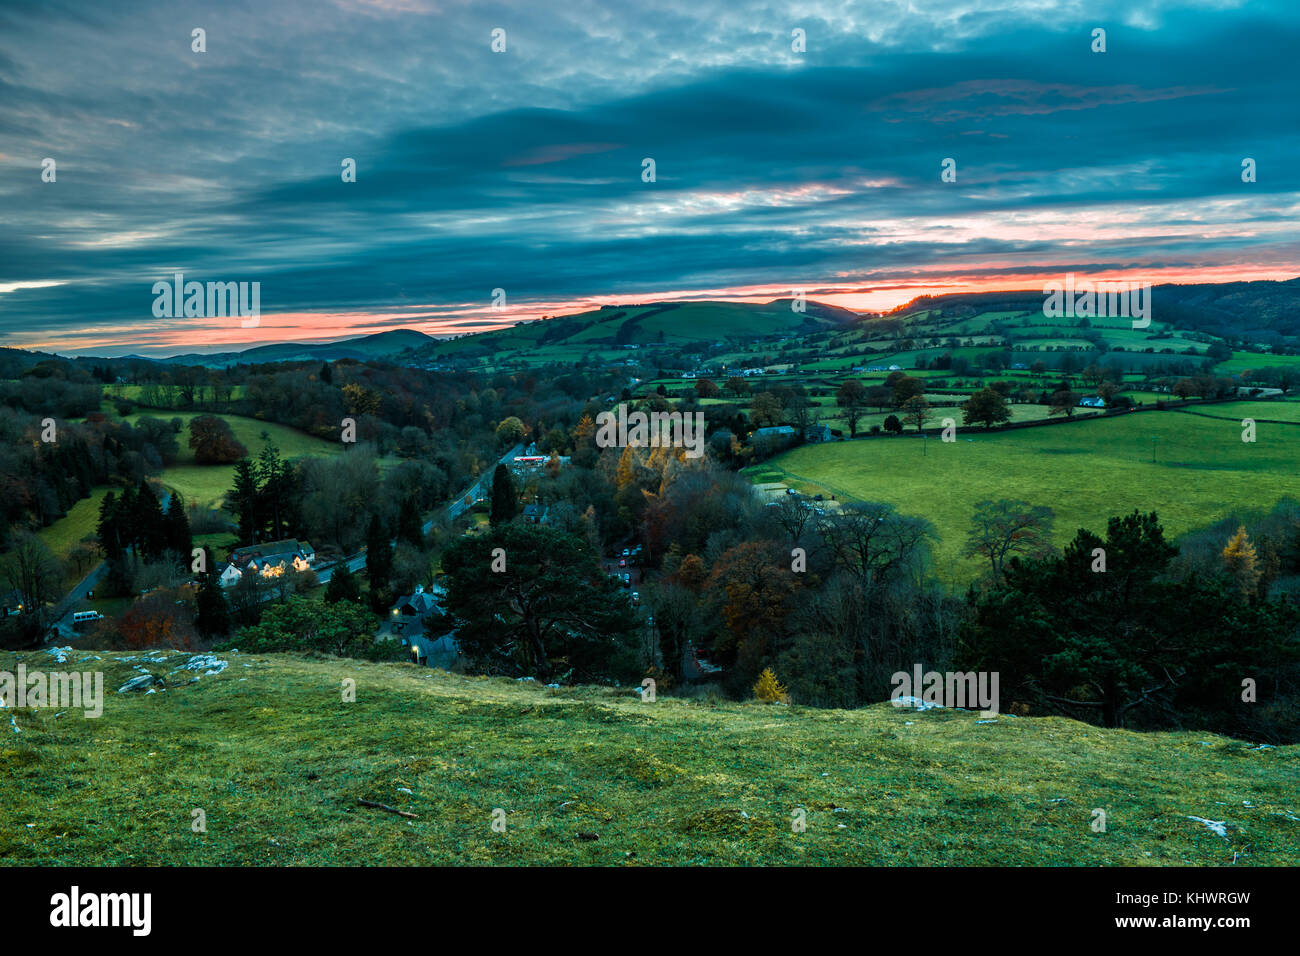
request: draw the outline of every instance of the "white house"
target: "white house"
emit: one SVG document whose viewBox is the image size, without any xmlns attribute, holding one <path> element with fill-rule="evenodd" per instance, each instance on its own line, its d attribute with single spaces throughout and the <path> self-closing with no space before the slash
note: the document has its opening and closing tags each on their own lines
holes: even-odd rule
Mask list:
<svg viewBox="0 0 1300 956">
<path fill-rule="evenodd" d="M 234 586 L 247 573 L 256 573 L 265 578 L 277 577 L 290 568 L 297 573 L 309 570 L 316 559 L 315 551 L 309 543 L 293 539 L 285 539 L 279 541 L 262 543 L 234 550 L 220 572 L 219 582 L 222 587 Z"/>
</svg>

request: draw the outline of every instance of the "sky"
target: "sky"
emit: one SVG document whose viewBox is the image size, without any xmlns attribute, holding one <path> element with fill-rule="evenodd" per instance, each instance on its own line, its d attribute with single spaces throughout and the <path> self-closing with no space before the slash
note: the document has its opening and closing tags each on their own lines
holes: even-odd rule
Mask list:
<svg viewBox="0 0 1300 956">
<path fill-rule="evenodd" d="M 1066 274 L 1153 283 L 1291 278 L 1300 274 L 1300 3 L 1176 2 L 730 0 L 463 2 L 424 0 L 0 3 L 0 346 L 107 355 L 223 350 L 276 341 L 337 339 L 404 326 L 446 336 L 606 304 L 689 298 L 765 301 L 802 289 L 812 298 L 862 310 L 887 310 L 928 292 L 1037 288 Z M 156 318 L 154 284 L 182 273 L 187 281 L 260 282 L 258 324 L 230 317 Z M 1243 159 L 1255 160 L 1256 182 L 1242 182 Z M 344 182 L 342 162 L 355 160 L 356 182 Z M 1105 52 L 1094 52 L 1096 28 L 1105 29 Z M 54 182 L 43 179 L 43 160 L 54 159 Z M 195 28 L 204 30 L 205 51 L 193 50 Z"/>
</svg>

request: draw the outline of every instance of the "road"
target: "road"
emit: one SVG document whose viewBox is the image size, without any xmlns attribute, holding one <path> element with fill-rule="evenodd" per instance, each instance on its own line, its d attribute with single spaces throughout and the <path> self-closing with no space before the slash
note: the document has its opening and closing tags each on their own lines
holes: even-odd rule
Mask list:
<svg viewBox="0 0 1300 956">
<path fill-rule="evenodd" d="M 105 577 L 108 568 L 106 562 L 101 562 L 86 575 L 54 608 L 53 619 L 46 629 L 46 642 L 57 637 L 68 641 L 77 635 L 72 624 L 72 615 L 95 587 Z M 160 498 L 160 506 L 165 510 L 171 498 L 170 492 L 164 490 Z"/>
<path fill-rule="evenodd" d="M 467 489 L 450 502 L 446 507 L 446 516 L 453 520 L 468 510 L 479 497 L 489 496 L 492 477 L 496 465 L 491 469 L 487 470 Z M 499 459 L 498 464 L 508 464 L 516 457 L 522 455 L 524 448 L 522 442 L 510 449 Z M 427 535 L 432 528 L 435 519 L 431 519 L 423 525 L 422 531 Z"/>
</svg>

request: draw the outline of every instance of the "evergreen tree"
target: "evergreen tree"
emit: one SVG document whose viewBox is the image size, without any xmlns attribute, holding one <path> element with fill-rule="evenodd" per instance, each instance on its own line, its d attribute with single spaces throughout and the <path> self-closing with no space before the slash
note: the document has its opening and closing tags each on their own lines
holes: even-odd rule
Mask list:
<svg viewBox="0 0 1300 956">
<path fill-rule="evenodd" d="M 359 603 L 362 597 L 359 582 L 344 563 L 338 567 L 332 574 L 327 584 L 324 596 L 325 602 L 332 604 L 344 601 L 351 603 Z"/>
<path fill-rule="evenodd" d="M 259 456 L 257 464 L 257 475 L 261 489 L 259 497 L 262 505 L 262 517 L 267 523 L 265 527 L 269 533 L 271 540 L 280 540 L 285 532 L 284 509 L 288 490 L 285 486 L 285 476 L 288 464 L 280 458 L 278 449 L 269 439 Z"/>
<path fill-rule="evenodd" d="M 423 533 L 418 508 L 413 497 L 407 497 L 403 501 L 399 511 L 397 533 L 398 540 L 409 543 L 417 548 L 422 548 L 424 544 Z"/>
<path fill-rule="evenodd" d="M 235 464 L 234 486 L 227 496 L 228 504 L 235 513 L 239 528 L 239 544 L 244 545 L 254 544 L 259 538 L 260 517 L 259 513 L 260 499 L 256 473 L 252 462 L 245 457 Z"/>
<path fill-rule="evenodd" d="M 182 567 L 189 568 L 193 546 L 193 538 L 183 502 L 179 494 L 173 492 L 164 515 L 166 549 L 176 554 Z"/>
<path fill-rule="evenodd" d="M 332 384 L 333 380 L 331 365 L 326 361 L 322 366 L 319 376 L 319 380 L 325 384 Z"/>
<path fill-rule="evenodd" d="M 142 481 L 137 493 L 132 525 L 138 529 L 138 540 L 142 554 L 148 560 L 156 559 L 162 556 L 167 547 L 167 529 L 161 505 L 153 490 L 146 482 Z"/>
<path fill-rule="evenodd" d="M 387 530 L 377 514 L 373 514 L 367 532 L 367 548 L 366 567 L 369 584 L 370 607 L 378 613 L 382 613 L 390 602 L 390 583 L 394 558 L 393 548 Z"/>
<path fill-rule="evenodd" d="M 134 485 L 126 485 L 114 509 L 115 523 L 118 532 L 120 544 L 124 550 L 138 551 L 140 544 L 140 527 L 136 521 L 137 509 L 137 493 Z"/>
<path fill-rule="evenodd" d="M 230 631 L 231 616 L 224 592 L 220 585 L 215 559 L 209 549 L 204 548 L 204 564 L 205 570 L 202 574 L 196 600 L 195 627 L 206 638 L 224 635 Z"/>
<path fill-rule="evenodd" d="M 97 529 L 97 533 L 106 558 L 110 561 L 122 559 L 124 551 L 124 545 L 118 519 L 119 502 L 114 492 L 110 490 L 101 502 Z"/>
<path fill-rule="evenodd" d="M 490 522 L 492 527 L 509 522 L 518 514 L 518 497 L 509 469 L 503 464 L 498 464 L 493 474 L 491 495 Z"/>
</svg>

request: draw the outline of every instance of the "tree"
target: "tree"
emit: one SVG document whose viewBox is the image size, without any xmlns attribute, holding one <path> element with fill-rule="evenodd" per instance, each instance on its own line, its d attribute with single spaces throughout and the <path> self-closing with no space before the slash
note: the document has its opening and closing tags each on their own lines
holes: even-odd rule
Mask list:
<svg viewBox="0 0 1300 956">
<path fill-rule="evenodd" d="M 147 560 L 155 560 L 163 556 L 167 548 L 168 540 L 168 531 L 160 502 L 150 485 L 142 480 L 137 490 L 131 515 L 131 526 L 134 530 L 135 538 L 139 545 L 139 550 Z"/>
<path fill-rule="evenodd" d="M 739 398 L 748 393 L 750 389 L 750 385 L 743 377 L 737 376 L 730 376 L 725 383 L 724 388 L 730 392 L 734 397 Z"/>
<path fill-rule="evenodd" d="M 203 550 L 204 568 L 196 596 L 194 625 L 197 631 L 206 639 L 223 636 L 229 632 L 231 621 L 230 609 L 221 585 L 214 555 L 205 546 Z"/>
<path fill-rule="evenodd" d="M 345 564 L 341 564 L 332 572 L 324 593 L 324 601 L 331 604 L 343 601 L 354 603 L 361 603 L 362 597 L 360 585 L 356 577 Z"/>
<path fill-rule="evenodd" d="M 548 681 L 559 671 L 562 679 L 593 681 L 613 677 L 626 679 L 636 674 L 635 619 L 630 605 L 614 581 L 601 567 L 598 554 L 577 536 L 539 525 L 503 524 L 480 536 L 461 538 L 442 557 L 447 584 L 446 608 L 459 623 L 456 637 L 461 648 L 474 663 L 488 672 L 535 676 Z"/>
<path fill-rule="evenodd" d="M 261 523 L 260 507 L 261 499 L 255 468 L 249 458 L 242 458 L 236 463 L 234 473 L 234 486 L 226 495 L 228 505 L 235 513 L 239 529 L 238 534 L 240 543 L 246 545 L 254 543 L 258 540 Z"/>
<path fill-rule="evenodd" d="M 893 390 L 894 402 L 895 407 L 903 408 L 913 398 L 923 397 L 924 391 L 924 382 L 920 379 L 904 375 L 900 373 L 895 373 L 889 377 L 894 380 L 890 383 L 887 379 Z M 895 379 L 893 375 L 900 376 Z"/>
<path fill-rule="evenodd" d="M 193 451 L 196 464 L 229 464 L 237 461 L 248 454 L 247 448 L 235 438 L 232 428 L 225 419 L 214 415 L 200 415 L 191 420 L 189 426 L 190 436 L 188 444 Z"/>
<path fill-rule="evenodd" d="M 1294 660 L 1297 608 L 1285 603 L 1246 601 L 1210 576 L 1191 575 L 1180 581 L 1165 573 L 1177 550 L 1166 541 L 1155 513 L 1110 518 L 1105 540 L 1083 528 L 1061 555 L 1026 561 L 1013 557 L 1006 566 L 1003 583 L 978 594 L 967 639 L 968 667 L 1001 672 L 1003 693 L 1036 702 L 1044 711 L 1094 719 L 1108 727 L 1122 727 L 1136 714 L 1156 725 L 1185 726 L 1189 714 L 1225 711 L 1240 692 L 1240 675 L 1259 671 L 1279 660 Z"/>
<path fill-rule="evenodd" d="M 1002 395 L 990 387 L 974 393 L 962 407 L 964 425 L 982 424 L 987 428 L 1006 421 L 1010 418 L 1010 412 Z"/>
<path fill-rule="evenodd" d="M 886 433 L 899 434 L 903 431 L 903 423 L 897 416 L 892 414 L 887 416 L 883 423 L 883 428 Z"/>
<path fill-rule="evenodd" d="M 413 497 L 406 497 L 402 501 L 399 511 L 396 537 L 398 541 L 407 543 L 418 549 L 424 547 L 424 536 L 418 507 Z"/>
<path fill-rule="evenodd" d="M 333 378 L 332 368 L 329 362 L 324 362 L 319 373 L 319 378 L 322 383 L 328 384 L 332 384 Z"/>
<path fill-rule="evenodd" d="M 513 445 L 522 440 L 527 435 L 527 428 L 519 418 L 514 416 L 509 416 L 501 421 L 496 428 L 496 436 L 501 446 Z"/>
<path fill-rule="evenodd" d="M 1250 540 L 1244 526 L 1239 526 L 1237 531 L 1224 547 L 1222 554 L 1225 567 L 1244 595 L 1249 595 L 1255 592 L 1261 575 L 1261 570 L 1258 566 L 1256 549 Z"/>
<path fill-rule="evenodd" d="M 922 431 L 926 422 L 932 417 L 929 404 L 923 396 L 917 395 L 907 399 L 902 408 L 904 413 L 903 420 L 906 424 L 914 424 L 917 428 L 918 433 Z"/>
<path fill-rule="evenodd" d="M 719 387 L 710 379 L 704 378 L 697 381 L 695 385 L 695 391 L 698 398 L 716 398 L 720 392 Z"/>
<path fill-rule="evenodd" d="M 1044 506 L 1032 506 L 1021 500 L 1002 499 L 981 501 L 975 507 L 965 550 L 966 555 L 985 557 L 989 562 L 993 581 L 1001 581 L 1006 560 L 1010 557 L 1041 558 L 1052 551 L 1051 538 L 1055 513 L 1051 508 Z"/>
<path fill-rule="evenodd" d="M 19 595 L 23 615 L 34 615 L 42 629 L 45 621 L 45 604 L 59 600 L 63 568 L 48 546 L 34 534 L 26 530 L 15 532 L 2 563 L 4 578 L 8 586 Z"/>
<path fill-rule="evenodd" d="M 851 437 L 856 437 L 857 428 L 864 408 L 867 401 L 867 389 L 858 379 L 849 379 L 842 383 L 836 394 L 837 404 L 844 409 L 847 421 L 849 425 Z"/>
<path fill-rule="evenodd" d="M 193 538 L 183 501 L 178 493 L 173 492 L 163 516 L 163 531 L 164 549 L 175 554 L 179 564 L 188 568 L 191 561 L 193 546 Z"/>
<path fill-rule="evenodd" d="M 126 544 L 122 533 L 118 511 L 118 499 L 111 489 L 101 501 L 97 529 L 97 533 L 107 561 L 121 560 Z"/>
<path fill-rule="evenodd" d="M 1050 399 L 1049 416 L 1055 416 L 1059 414 L 1065 414 L 1067 418 L 1072 417 L 1073 412 L 1079 401 L 1079 396 L 1070 389 L 1062 388 L 1054 392 Z"/>
<path fill-rule="evenodd" d="M 755 426 L 774 425 L 779 422 L 783 414 L 783 406 L 779 398 L 771 392 L 765 391 L 756 394 L 751 403 L 751 417 Z"/>
<path fill-rule="evenodd" d="M 493 475 L 491 491 L 490 514 L 490 524 L 495 526 L 512 521 L 519 512 L 518 497 L 510 471 L 504 464 L 498 464 Z"/>
<path fill-rule="evenodd" d="M 369 585 L 370 607 L 377 613 L 383 613 L 391 602 L 390 584 L 393 562 L 393 549 L 388 532 L 377 513 L 371 517 L 367 535 L 366 569 Z"/>
<path fill-rule="evenodd" d="M 718 558 L 705 587 L 706 597 L 717 616 L 725 624 L 726 632 L 714 646 L 715 657 L 725 665 L 736 667 L 731 681 L 743 688 L 756 678 L 771 651 L 775 639 L 783 632 L 785 620 L 801 582 L 789 566 L 778 563 L 777 556 L 782 551 L 769 541 L 746 541 L 729 549 Z"/>
</svg>

